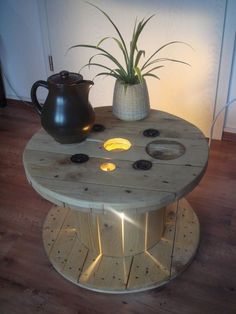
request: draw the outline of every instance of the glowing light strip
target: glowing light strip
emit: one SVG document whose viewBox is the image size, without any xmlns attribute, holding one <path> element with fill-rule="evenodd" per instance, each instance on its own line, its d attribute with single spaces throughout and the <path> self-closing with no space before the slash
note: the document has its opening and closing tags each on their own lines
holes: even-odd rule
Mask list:
<svg viewBox="0 0 236 314">
<path fill-rule="evenodd" d="M 122 219 L 123 217 L 124 221 L 126 221 L 134 225 L 139 228 L 141 228 L 141 227 L 138 223 L 134 221 L 124 213 L 122 212 L 117 211 L 112 208 L 108 208 L 106 209 L 115 214 Z"/>
<path fill-rule="evenodd" d="M 148 211 L 145 216 L 145 252 L 159 268 L 168 275 L 169 275 L 169 271 L 153 256 L 148 252 L 147 247 L 147 241 L 148 225 L 148 216 L 149 218 Z"/>
<path fill-rule="evenodd" d="M 160 269 L 168 275 L 169 275 L 169 273 L 168 269 L 165 268 L 167 267 L 165 267 L 153 256 L 147 251 L 144 252 L 153 260 L 153 261 Z"/>
<path fill-rule="evenodd" d="M 124 256 L 125 246 L 125 242 L 124 227 L 124 213 L 121 213 L 121 229 L 122 243 L 122 252 Z"/>
<path fill-rule="evenodd" d="M 86 270 L 82 272 L 81 278 L 80 280 L 84 281 L 88 281 L 95 268 L 95 267 L 100 260 L 103 254 L 102 253 L 101 237 L 100 230 L 99 219 L 97 215 L 96 217 L 97 226 L 98 242 L 99 250 L 99 254 L 94 261 L 90 264 Z"/>
<path fill-rule="evenodd" d="M 147 250 L 147 239 L 148 225 L 148 211 L 145 215 L 145 253 Z"/>
<path fill-rule="evenodd" d="M 125 261 L 125 257 L 123 257 L 123 266 L 124 278 L 124 282 L 126 282 L 127 278 L 127 269 Z"/>
<path fill-rule="evenodd" d="M 102 256 L 102 254 L 99 254 L 96 258 L 88 267 L 84 272 L 83 270 L 83 272 L 80 278 L 81 278 L 80 280 L 84 281 L 88 281 L 91 275 L 92 274 L 95 267 L 101 258 Z"/>
<path fill-rule="evenodd" d="M 98 239 L 99 248 L 100 256 L 102 254 L 102 250 L 101 239 L 100 228 L 99 219 L 97 215 L 96 219 L 97 223 L 97 227 Z"/>
</svg>

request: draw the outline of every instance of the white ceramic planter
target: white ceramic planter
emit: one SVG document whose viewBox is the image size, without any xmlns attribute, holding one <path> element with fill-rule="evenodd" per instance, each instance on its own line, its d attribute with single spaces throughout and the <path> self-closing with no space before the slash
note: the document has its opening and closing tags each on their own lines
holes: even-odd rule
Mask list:
<svg viewBox="0 0 236 314">
<path fill-rule="evenodd" d="M 148 116 L 150 109 L 149 98 L 147 86 L 145 81 L 141 84 L 142 83 L 131 85 L 123 84 L 122 82 L 117 80 L 115 84 L 113 98 L 113 114 L 119 119 L 127 121 L 131 121 L 140 120 Z"/>
</svg>

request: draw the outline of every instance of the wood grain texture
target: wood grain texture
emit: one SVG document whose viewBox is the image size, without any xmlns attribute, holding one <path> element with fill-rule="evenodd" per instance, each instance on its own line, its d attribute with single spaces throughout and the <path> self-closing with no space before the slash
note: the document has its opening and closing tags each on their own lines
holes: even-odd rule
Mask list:
<svg viewBox="0 0 236 314">
<path fill-rule="evenodd" d="M 81 214 L 74 210 L 53 206 L 49 212 L 45 221 L 43 231 L 43 239 L 45 248 L 51 263 L 60 274 L 74 283 L 85 288 L 100 292 L 113 293 L 125 293 L 145 291 L 165 284 L 185 270 L 192 260 L 196 252 L 199 241 L 199 221 L 191 207 L 184 198 L 167 207 L 169 208 L 129 216 L 125 215 L 121 217 L 111 212 L 103 214 L 82 213 L 83 218 L 87 214 L 87 219 L 80 220 L 78 225 L 77 218 Z M 95 241 L 99 242 L 99 248 L 93 245 Z M 167 217 L 164 222 L 163 216 Z"/>
<path fill-rule="evenodd" d="M 37 191 L 48 200 L 76 209 L 82 207 L 90 212 L 91 208 L 102 211 L 111 208 L 118 210 L 135 210 L 142 207 L 155 205 L 158 209 L 168 204 L 174 199 L 179 199 L 194 188 L 203 176 L 206 168 L 208 157 L 208 145 L 201 131 L 184 120 L 166 113 L 153 110 L 148 118 L 140 121 L 134 121 L 129 123 L 116 119 L 112 116 L 111 107 L 103 107 L 94 109 L 97 116 L 96 123 L 102 120 L 106 129 L 99 134 L 93 131 L 87 140 L 81 143 L 75 144 L 62 145 L 56 142 L 43 130 L 36 133 L 28 143 L 24 152 L 23 160 L 28 180 Z M 150 128 L 159 128 L 159 125 L 173 133 L 179 128 L 179 133 L 175 134 L 174 142 L 184 147 L 184 151 L 179 157 L 166 160 L 153 158 L 146 151 L 146 145 L 154 140 L 143 135 L 144 130 Z M 133 146 L 128 150 L 120 152 L 106 151 L 103 147 L 104 140 L 117 136 L 128 139 Z M 140 159 L 146 159 L 151 161 L 153 165 L 151 171 L 138 171 L 132 168 L 132 163 Z M 87 154 L 90 158 L 87 163 L 79 164 L 71 163 L 70 156 L 77 153 Z M 100 171 L 100 165 L 108 160 L 116 164 L 116 170 L 111 172 Z M 173 137 L 168 136 L 160 130 L 161 134 L 160 138 L 166 142 L 173 141 Z M 139 193 L 139 198 L 135 197 Z M 163 151 L 163 144 L 161 145 Z"/>
<path fill-rule="evenodd" d="M 195 259 L 189 268 L 179 277 L 163 288 L 137 294 L 109 296 L 95 293 L 78 287 L 70 283 L 56 273 L 52 268 L 44 251 L 41 238 L 43 222 L 47 213 L 51 207 L 50 203 L 43 199 L 31 188 L 26 180 L 22 164 L 22 154 L 25 146 L 29 139 L 40 127 L 39 120 L 33 109 L 20 103 L 10 102 L 6 108 L 0 110 L 0 217 L 0 312 L 4 314 L 29 314 L 36 313 L 59 314 L 105 314 L 135 313 L 160 314 L 234 314 L 236 307 L 236 281 L 235 274 L 236 247 L 236 144 L 228 142 L 213 141 L 210 154 L 210 158 L 207 171 L 199 186 L 189 195 L 188 199 L 197 212 L 201 225 L 201 242 Z"/>
</svg>

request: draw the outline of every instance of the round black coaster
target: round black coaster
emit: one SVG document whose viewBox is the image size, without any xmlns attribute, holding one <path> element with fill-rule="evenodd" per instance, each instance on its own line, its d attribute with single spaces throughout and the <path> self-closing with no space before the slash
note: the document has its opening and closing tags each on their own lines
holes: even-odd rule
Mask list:
<svg viewBox="0 0 236 314">
<path fill-rule="evenodd" d="M 73 155 L 72 155 L 70 159 L 71 159 L 72 162 L 77 163 L 83 163 L 88 161 L 89 160 L 89 156 L 85 154 L 75 154 Z"/>
<path fill-rule="evenodd" d="M 139 160 L 133 163 L 133 168 L 137 170 L 147 170 L 151 169 L 152 165 L 152 162 L 151 162 L 147 160 Z"/>
<path fill-rule="evenodd" d="M 101 132 L 105 130 L 105 126 L 101 124 L 94 124 L 92 128 L 92 131 L 97 132 Z"/>
<path fill-rule="evenodd" d="M 151 129 L 147 129 L 143 131 L 143 135 L 146 137 L 156 137 L 160 135 L 160 132 L 156 129 L 155 129 L 149 128 Z"/>
</svg>

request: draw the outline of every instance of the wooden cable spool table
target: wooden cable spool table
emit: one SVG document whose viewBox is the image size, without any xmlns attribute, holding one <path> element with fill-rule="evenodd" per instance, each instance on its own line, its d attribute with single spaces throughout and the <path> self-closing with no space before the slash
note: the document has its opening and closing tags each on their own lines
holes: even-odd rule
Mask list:
<svg viewBox="0 0 236 314">
<path fill-rule="evenodd" d="M 43 130 L 36 133 L 28 143 L 25 149 L 23 158 L 26 175 L 33 188 L 46 199 L 55 204 L 49 212 L 44 223 L 43 238 L 45 249 L 54 268 L 67 279 L 82 287 L 101 292 L 114 293 L 124 293 L 145 290 L 163 285 L 181 273 L 193 259 L 199 243 L 199 225 L 198 218 L 189 204 L 183 197 L 198 184 L 206 169 L 208 158 L 208 144 L 200 130 L 185 120 L 164 112 L 152 110 L 148 118 L 134 122 L 120 121 L 113 116 L 111 107 L 95 108 L 96 118 L 96 125 L 104 125 L 105 129 L 95 129 L 84 142 L 75 144 L 59 144 Z M 70 157 L 76 154 L 85 154 L 90 158 L 84 163 L 74 163 Z M 137 164 L 138 160 L 142 160 L 140 170 Z"/>
</svg>

